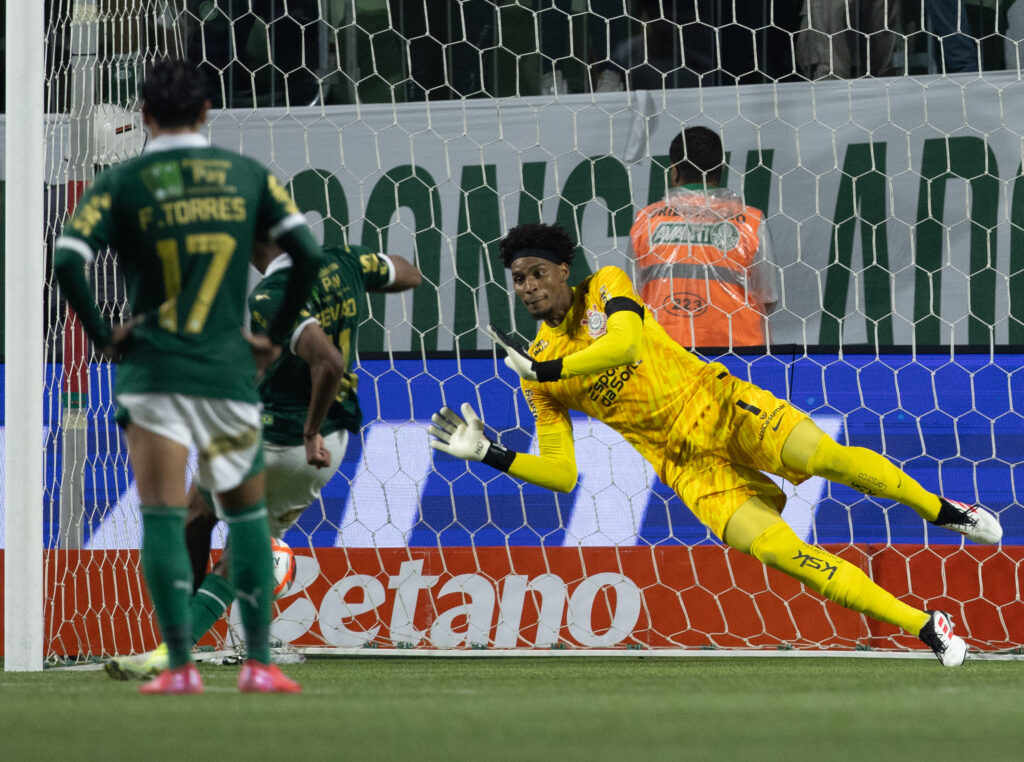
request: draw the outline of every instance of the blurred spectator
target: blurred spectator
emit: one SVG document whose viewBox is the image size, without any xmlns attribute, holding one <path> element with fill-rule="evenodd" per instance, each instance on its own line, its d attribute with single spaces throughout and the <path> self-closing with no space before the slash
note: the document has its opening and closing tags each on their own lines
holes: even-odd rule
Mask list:
<svg viewBox="0 0 1024 762">
<path fill-rule="evenodd" d="M 1024 2 L 1017 0 L 1003 0 L 1002 5 L 1005 14 L 1006 24 L 1004 43 L 1005 67 L 1011 70 L 1021 71 L 1024 66 Z"/>
<path fill-rule="evenodd" d="M 612 63 L 609 53 L 613 42 L 626 38 L 630 13 L 630 0 L 590 0 L 586 17 L 592 67 L 586 87 L 600 93 L 624 90 L 622 74 Z M 536 5 L 540 30 L 540 50 L 542 57 L 541 93 L 547 95 L 570 92 L 561 67 L 562 63 L 572 57 L 582 61 L 580 53 L 572 49 L 572 0 L 537 0 Z"/>
<path fill-rule="evenodd" d="M 796 43 L 796 55 L 799 68 L 808 79 L 815 80 L 826 78 L 845 79 L 855 75 L 854 67 L 861 38 L 865 38 L 866 63 L 862 72 L 878 77 L 896 75 L 894 59 L 899 37 L 898 33 L 901 11 L 900 0 L 804 0 L 801 15 L 801 22 Z"/>
<path fill-rule="evenodd" d="M 313 103 L 320 99 L 318 23 L 321 17 L 315 5 L 299 3 L 288 5 L 272 0 L 252 0 L 244 3 L 219 0 L 199 4 L 195 18 L 198 22 L 188 40 L 188 59 L 198 63 L 210 88 L 210 99 L 214 107 L 299 106 Z"/>
<path fill-rule="evenodd" d="M 495 28 L 497 21 L 495 0 L 449 0 L 445 2 L 425 2 L 421 0 L 388 0 L 391 26 L 406 39 L 408 55 L 408 78 L 406 82 L 406 101 L 415 101 L 483 96 L 489 95 L 484 80 L 484 66 L 495 43 Z"/>
<path fill-rule="evenodd" d="M 921 27 L 937 37 L 944 73 L 978 72 L 980 67 L 978 41 L 973 37 L 966 11 L 964 0 L 923 0 L 925 22 Z"/>
<path fill-rule="evenodd" d="M 706 43 L 704 31 L 710 28 L 697 16 L 698 6 L 664 0 L 639 0 L 637 9 L 642 31 L 613 47 L 612 59 L 621 72 L 628 89 L 635 90 L 691 87 L 699 84 L 701 75 L 713 70 L 716 66 L 711 46 Z"/>
<path fill-rule="evenodd" d="M 745 205 L 739 195 L 719 185 L 725 160 L 720 136 L 706 127 L 689 127 L 675 137 L 670 146 L 671 186 L 666 198 L 638 212 L 631 230 L 631 242 L 640 294 L 670 336 L 685 347 L 725 347 L 766 345 L 769 337 L 767 316 L 774 310 L 779 297 L 778 271 L 771 257 L 770 242 L 762 211 Z"/>
</svg>

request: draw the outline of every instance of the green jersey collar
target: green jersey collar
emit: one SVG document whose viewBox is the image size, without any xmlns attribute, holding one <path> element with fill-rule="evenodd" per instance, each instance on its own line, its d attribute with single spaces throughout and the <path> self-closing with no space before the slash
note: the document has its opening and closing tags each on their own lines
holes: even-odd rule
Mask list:
<svg viewBox="0 0 1024 762">
<path fill-rule="evenodd" d="M 186 148 L 208 147 L 210 144 L 206 137 L 198 133 L 185 133 L 183 134 L 170 134 L 162 135 L 147 142 L 144 151 L 146 153 Z"/>
<path fill-rule="evenodd" d="M 275 272 L 285 269 L 292 266 L 292 261 L 289 255 L 283 252 L 272 260 L 267 267 L 264 273 L 264 277 L 268 277 Z"/>
</svg>

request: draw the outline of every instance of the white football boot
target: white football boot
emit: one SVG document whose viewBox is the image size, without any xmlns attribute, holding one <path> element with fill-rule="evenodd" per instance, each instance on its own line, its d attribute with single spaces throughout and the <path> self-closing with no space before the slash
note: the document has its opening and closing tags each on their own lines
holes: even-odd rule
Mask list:
<svg viewBox="0 0 1024 762">
<path fill-rule="evenodd" d="M 923 643 L 932 649 L 936 656 L 945 667 L 956 667 L 962 665 L 966 659 L 967 651 L 967 645 L 961 637 L 953 634 L 953 622 L 951 616 L 941 611 L 927 611 L 930 615 L 930 619 L 924 626 L 918 636 Z"/>
<path fill-rule="evenodd" d="M 939 515 L 933 523 L 938 526 L 950 529 L 964 535 L 975 543 L 984 544 L 996 544 L 1000 542 L 1003 532 L 997 516 L 983 507 L 976 505 L 971 505 L 958 501 L 940 497 L 941 505 Z"/>
</svg>

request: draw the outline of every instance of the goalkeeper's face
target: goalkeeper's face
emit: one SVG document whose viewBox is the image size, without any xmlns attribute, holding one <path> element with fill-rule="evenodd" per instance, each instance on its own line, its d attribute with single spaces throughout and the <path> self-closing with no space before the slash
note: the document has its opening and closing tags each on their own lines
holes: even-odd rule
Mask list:
<svg viewBox="0 0 1024 762">
<path fill-rule="evenodd" d="M 515 293 L 531 315 L 552 325 L 558 325 L 568 311 L 572 301 L 572 288 L 568 285 L 569 267 L 567 263 L 558 264 L 539 257 L 521 257 L 512 261 L 510 267 Z"/>
</svg>

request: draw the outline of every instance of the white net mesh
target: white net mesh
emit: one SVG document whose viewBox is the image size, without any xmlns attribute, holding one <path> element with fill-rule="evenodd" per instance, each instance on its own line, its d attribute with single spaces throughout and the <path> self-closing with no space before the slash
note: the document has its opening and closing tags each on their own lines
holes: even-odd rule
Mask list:
<svg viewBox="0 0 1024 762">
<path fill-rule="evenodd" d="M 727 154 L 723 183 L 765 213 L 780 284 L 769 349 L 703 353 L 808 412 L 838 441 L 881 450 L 931 490 L 996 510 L 1006 533 L 1000 548 L 977 548 L 924 523 L 912 510 L 815 479 L 787 491 L 786 520 L 804 537 L 854 561 L 907 603 L 956 613 L 971 645 L 988 650 L 1014 649 L 1022 640 L 1024 613 L 1016 594 L 1024 530 L 1017 506 L 1024 427 L 1020 345 L 1024 344 L 1024 195 L 1019 194 L 1024 92 L 1016 62 L 1015 25 L 972 5 L 973 35 L 940 31 L 915 3 L 905 4 L 876 62 L 876 33 L 856 19 L 822 22 L 823 48 L 801 30 L 800 4 L 529 2 L 340 2 L 111 0 L 93 5 L 50 3 L 49 235 L 56 234 L 98 159 L 130 151 L 136 86 L 147 60 L 183 52 L 205 68 L 211 84 L 210 138 L 266 163 L 290 188 L 324 244 L 355 242 L 416 261 L 425 282 L 411 294 L 371 297 L 372 319 L 361 328 L 360 395 L 366 420 L 335 478 L 285 538 L 298 554 L 298 582 L 279 606 L 274 635 L 295 647 L 563 648 L 775 647 L 905 649 L 917 640 L 827 603 L 755 561 L 722 547 L 618 434 L 587 418 L 574 419 L 580 482 L 570 495 L 556 495 L 478 466 L 432 456 L 425 428 L 436 408 L 471 400 L 506 446 L 535 453 L 532 419 L 513 378 L 495 358 L 481 327 L 492 321 L 532 339 L 536 325 L 513 299 L 497 255 L 498 240 L 517 222 L 560 222 L 580 244 L 574 278 L 611 264 L 636 274 L 628 238 L 636 211 L 666 194 L 669 144 L 682 125 L 701 124 L 721 135 Z M 47 344 L 47 655 L 77 657 L 143 651 L 156 643 L 138 566 L 139 519 L 126 448 L 112 420 L 112 366 L 96 363 L 69 323 L 50 283 Z M 104 310 L 116 321 L 128 306 L 113 256 L 100 256 L 93 278 Z M 208 643 L 228 638 L 223 622 Z"/>
</svg>

